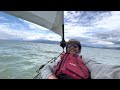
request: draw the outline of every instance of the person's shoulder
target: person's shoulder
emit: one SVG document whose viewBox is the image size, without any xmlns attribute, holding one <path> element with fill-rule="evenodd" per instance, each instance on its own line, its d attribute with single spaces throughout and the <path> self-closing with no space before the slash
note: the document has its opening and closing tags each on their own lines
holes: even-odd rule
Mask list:
<svg viewBox="0 0 120 90">
<path fill-rule="evenodd" d="M 83 56 L 82 54 L 82 59 L 84 63 L 87 63 L 91 61 L 95 61 L 94 60 L 86 56 Z"/>
<path fill-rule="evenodd" d="M 82 59 L 85 60 L 93 60 L 95 59 L 85 56 L 81 55 Z"/>
</svg>

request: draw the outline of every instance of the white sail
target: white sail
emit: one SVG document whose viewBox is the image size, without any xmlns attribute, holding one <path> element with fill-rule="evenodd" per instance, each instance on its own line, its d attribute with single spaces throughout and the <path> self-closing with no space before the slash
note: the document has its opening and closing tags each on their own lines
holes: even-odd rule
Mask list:
<svg viewBox="0 0 120 90">
<path fill-rule="evenodd" d="M 9 14 L 23 19 L 39 25 L 44 27 L 50 30 L 51 30 L 56 33 L 60 35 L 61 37 L 62 35 L 62 25 L 64 22 L 64 15 L 63 11 L 4 11 L 4 12 Z"/>
</svg>

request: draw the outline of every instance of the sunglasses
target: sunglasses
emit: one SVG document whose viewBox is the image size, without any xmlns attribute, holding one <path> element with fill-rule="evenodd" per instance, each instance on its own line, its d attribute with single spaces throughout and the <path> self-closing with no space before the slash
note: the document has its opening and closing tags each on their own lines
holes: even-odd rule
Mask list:
<svg viewBox="0 0 120 90">
<path fill-rule="evenodd" d="M 75 47 L 73 48 L 78 48 L 78 45 L 76 44 L 68 44 L 67 46 L 68 48 Z"/>
</svg>

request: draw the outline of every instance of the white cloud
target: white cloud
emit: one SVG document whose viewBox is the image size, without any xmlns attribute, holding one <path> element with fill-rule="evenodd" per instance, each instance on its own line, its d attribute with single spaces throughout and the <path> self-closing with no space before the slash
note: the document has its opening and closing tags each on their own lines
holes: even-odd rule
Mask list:
<svg viewBox="0 0 120 90">
<path fill-rule="evenodd" d="M 99 21 L 94 24 L 96 24 L 96 28 L 107 28 L 109 30 L 113 30 L 117 28 L 117 29 L 120 28 L 119 25 L 120 27 L 120 11 L 113 11 L 112 14 L 112 16 L 106 17 Z"/>
<path fill-rule="evenodd" d="M 30 29 L 41 30 L 48 30 L 48 29 L 41 26 L 28 21 L 22 19 L 18 19 L 20 20 L 28 24 L 28 25 Z"/>
<path fill-rule="evenodd" d="M 116 30 L 120 31 L 120 27 L 119 29 L 120 23 L 120 11 L 114 11 L 112 12 L 112 16 L 106 16 L 102 19 L 98 21 L 94 22 L 95 27 L 90 26 L 86 27 L 81 26 L 81 24 L 79 23 L 75 23 L 79 21 L 80 15 L 79 17 L 80 13 L 78 11 L 77 13 L 74 11 L 65 11 L 64 14 L 65 20 L 66 18 L 68 22 L 65 22 L 65 37 L 66 41 L 68 41 L 68 37 L 75 37 L 84 39 L 87 42 L 85 43 L 90 42 L 92 44 L 96 44 L 109 46 L 115 45 L 113 41 L 120 41 L 120 37 L 119 32 L 116 33 L 114 32 Z M 43 33 L 33 32 L 36 31 L 49 30 L 43 27 L 27 21 L 22 19 L 18 19 L 24 22 L 27 26 L 32 30 L 28 32 L 28 28 L 23 26 L 26 25 L 20 24 L 16 22 L 12 23 L 4 23 L 0 24 L 0 38 L 5 38 L 6 34 L 7 35 L 11 37 L 18 37 L 25 40 L 30 40 L 43 39 L 50 40 L 61 41 L 61 37 L 59 35 L 51 33 L 46 33 L 48 34 Z M 2 17 L 0 17 L 0 19 L 8 20 L 6 18 Z M 106 37 L 103 39 L 102 39 L 104 35 L 108 36 Z M 101 30 L 105 30 L 107 32 L 100 31 Z M 85 17 L 83 20 L 88 18 Z M 107 31 L 108 31 L 110 32 L 112 33 L 108 33 Z M 99 33 L 103 33 L 104 34 L 99 34 Z M 113 32 L 112 31 L 112 30 L 115 30 Z M 93 14 L 92 14 L 93 16 L 95 15 Z M 109 36 L 110 35 L 112 36 Z"/>
<path fill-rule="evenodd" d="M 87 29 L 88 28 L 78 26 L 66 25 L 65 26 L 66 37 L 72 36 L 73 37 L 80 37 L 78 36 L 83 37 L 85 37 L 85 34 L 84 33 L 88 32 Z"/>
<path fill-rule="evenodd" d="M 92 43 L 93 44 L 106 45 L 113 45 L 114 43 L 102 40 L 97 39 L 99 40 L 92 39 L 94 40 L 91 39 Z"/>
<path fill-rule="evenodd" d="M 65 11 L 64 14 L 64 18 L 68 20 L 69 22 L 74 23 L 78 21 L 79 19 L 75 17 L 77 17 L 81 14 L 74 11 Z"/>
<path fill-rule="evenodd" d="M 7 21 L 9 20 L 3 17 L 0 17 L 0 20 L 4 20 Z"/>
<path fill-rule="evenodd" d="M 51 40 L 60 41 L 61 39 L 61 37 L 59 35 L 55 34 L 51 33 L 53 34 L 36 33 L 34 32 L 35 33 L 31 32 L 29 32 L 26 30 L 27 29 L 21 26 L 21 28 L 19 28 L 19 30 L 15 28 L 10 28 L 10 25 L 13 25 L 8 23 L 4 23 L 0 25 L 0 38 L 2 39 L 6 37 L 7 34 L 7 38 L 9 39 L 9 37 L 14 37 L 18 38 L 18 37 L 24 40 L 33 40 L 40 39 L 44 39 L 48 40 L 46 39 Z M 3 35 L 4 33 L 5 35 Z M 17 26 L 17 23 L 16 24 Z"/>
</svg>

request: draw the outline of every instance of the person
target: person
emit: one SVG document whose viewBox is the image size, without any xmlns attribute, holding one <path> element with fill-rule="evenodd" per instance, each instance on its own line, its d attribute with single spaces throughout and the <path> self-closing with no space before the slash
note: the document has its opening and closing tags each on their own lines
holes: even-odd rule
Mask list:
<svg viewBox="0 0 120 90">
<path fill-rule="evenodd" d="M 82 59 L 85 65 L 89 71 L 90 72 L 89 74 L 91 75 L 89 75 L 91 79 L 120 79 L 120 65 L 108 65 L 100 63 L 97 62 L 91 59 L 86 58 L 82 57 Z M 52 63 L 47 65 L 42 69 L 41 70 L 41 75 L 42 79 L 58 79 L 58 78 L 55 74 L 54 72 L 56 71 L 56 67 L 58 64 L 58 62 L 54 62 L 56 63 Z M 66 52 L 69 53 L 76 54 L 80 54 L 81 50 L 81 45 L 79 41 L 74 39 L 70 39 L 67 43 L 66 48 Z M 77 46 L 78 44 L 78 48 Z M 75 46 L 72 46 L 73 45 Z"/>
</svg>

